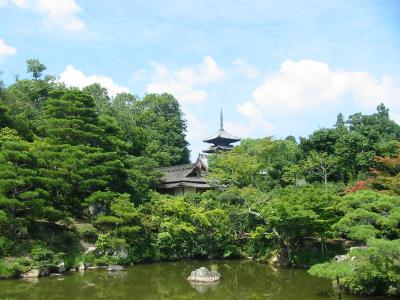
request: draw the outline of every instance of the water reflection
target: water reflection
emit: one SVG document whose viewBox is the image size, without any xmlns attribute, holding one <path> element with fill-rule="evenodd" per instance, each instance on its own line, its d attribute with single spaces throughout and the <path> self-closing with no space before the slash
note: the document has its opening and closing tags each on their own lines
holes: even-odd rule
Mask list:
<svg viewBox="0 0 400 300">
<path fill-rule="evenodd" d="M 137 265 L 126 269 L 126 271 L 110 273 L 103 269 L 87 271 L 81 274 L 77 272 L 66 274 L 62 282 L 56 278 L 40 278 L 36 284 L 20 280 L 0 281 L 0 299 L 22 299 L 26 300 L 53 299 L 73 300 L 94 299 L 105 299 L 109 300 L 120 299 L 150 300 L 159 299 L 213 299 L 217 300 L 232 299 L 260 299 L 281 300 L 285 299 L 308 300 L 326 300 L 332 298 L 333 292 L 328 281 L 309 276 L 304 270 L 281 269 L 274 271 L 261 264 L 245 261 L 190 261 L 186 262 L 162 263 L 143 265 Z M 210 268 L 211 264 L 217 265 L 218 272 L 222 274 L 222 280 L 213 284 L 190 284 L 186 279 L 191 271 L 202 266 Z M 343 297 L 348 300 L 356 298 L 350 297 Z"/>
<path fill-rule="evenodd" d="M 219 281 L 211 282 L 196 282 L 190 281 L 189 284 L 200 293 L 204 293 L 210 289 L 212 289 L 216 287 L 219 283 Z"/>
</svg>

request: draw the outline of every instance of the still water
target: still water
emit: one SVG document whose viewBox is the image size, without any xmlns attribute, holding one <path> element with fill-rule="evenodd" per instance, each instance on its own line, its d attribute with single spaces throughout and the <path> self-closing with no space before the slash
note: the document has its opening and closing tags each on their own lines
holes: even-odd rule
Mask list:
<svg viewBox="0 0 400 300">
<path fill-rule="evenodd" d="M 328 281 L 309 276 L 305 270 L 293 269 L 281 269 L 276 271 L 258 263 L 236 260 L 238 261 L 191 261 L 149 264 L 140 264 L 127 268 L 126 271 L 110 273 L 103 269 L 91 270 L 84 273 L 75 272 L 69 273 L 62 277 L 43 278 L 33 281 L 14 280 L 0 281 L 0 299 L 42 300 L 59 299 L 75 300 L 86 299 L 105 299 L 109 300 L 120 299 L 150 300 L 165 299 L 258 299 L 281 300 L 321 300 L 338 299 Z M 192 270 L 202 266 L 210 268 L 212 264 L 216 265 L 223 279 L 217 284 L 211 285 L 191 285 L 186 279 Z M 345 296 L 343 300 L 354 300 L 359 298 Z"/>
</svg>

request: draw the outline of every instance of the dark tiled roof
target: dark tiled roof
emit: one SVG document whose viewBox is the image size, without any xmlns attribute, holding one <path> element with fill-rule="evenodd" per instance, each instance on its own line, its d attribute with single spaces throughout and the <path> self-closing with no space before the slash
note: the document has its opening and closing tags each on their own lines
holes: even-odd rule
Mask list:
<svg viewBox="0 0 400 300">
<path fill-rule="evenodd" d="M 164 175 L 162 178 L 163 185 L 164 184 L 180 182 L 203 183 L 207 183 L 206 182 L 204 178 L 201 174 L 199 175 L 194 175 L 194 173 L 191 177 L 191 174 L 195 172 L 197 167 L 195 163 L 193 164 L 188 164 L 180 165 L 169 167 L 160 168 L 160 170 Z"/>
<path fill-rule="evenodd" d="M 229 143 L 241 141 L 239 140 L 241 139 L 227 132 L 222 128 L 215 133 L 211 136 L 206 139 L 202 140 L 207 143 L 212 143 L 217 140 L 225 140 L 231 142 Z"/>
<path fill-rule="evenodd" d="M 211 146 L 208 148 L 202 151 L 205 153 L 213 153 L 217 151 L 223 151 L 232 150 L 233 148 L 233 146 L 231 145 L 227 146 L 220 145 L 216 146 Z"/>
<path fill-rule="evenodd" d="M 167 188 L 183 187 L 187 187 L 204 188 L 208 188 L 212 187 L 210 185 L 206 183 L 190 182 L 176 182 L 178 183 L 174 183 L 164 184 L 163 187 L 169 189 Z"/>
</svg>

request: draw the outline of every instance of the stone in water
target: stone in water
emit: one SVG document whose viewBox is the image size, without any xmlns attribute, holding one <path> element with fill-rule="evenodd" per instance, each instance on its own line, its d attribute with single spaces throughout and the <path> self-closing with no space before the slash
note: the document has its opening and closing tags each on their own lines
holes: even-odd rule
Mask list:
<svg viewBox="0 0 400 300">
<path fill-rule="evenodd" d="M 221 277 L 221 276 L 218 272 L 214 271 L 210 271 L 206 268 L 205 267 L 201 267 L 201 268 L 191 272 L 191 274 L 187 279 L 188 281 L 205 282 L 212 282 L 219 281 Z"/>
</svg>

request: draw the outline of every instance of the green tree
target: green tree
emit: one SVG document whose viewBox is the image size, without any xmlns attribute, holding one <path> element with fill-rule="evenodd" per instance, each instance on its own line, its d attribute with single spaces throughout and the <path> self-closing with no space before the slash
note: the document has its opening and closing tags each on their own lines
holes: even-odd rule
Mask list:
<svg viewBox="0 0 400 300">
<path fill-rule="evenodd" d="M 338 204 L 337 208 L 343 215 L 338 222 L 333 225 L 333 229 L 336 235 L 342 237 L 364 243 L 371 238 L 378 238 L 395 239 L 400 237 L 399 223 L 400 209 L 400 198 L 396 196 L 391 196 L 372 191 L 364 190 L 346 195 Z"/>
<path fill-rule="evenodd" d="M 98 147 L 102 145 L 102 141 L 101 130 L 98 126 L 98 116 L 96 112 L 93 98 L 77 90 L 58 90 L 51 92 L 44 109 L 45 117 L 44 115 L 45 123 L 42 127 L 43 133 L 46 137 L 58 144 L 83 145 Z"/>
<path fill-rule="evenodd" d="M 315 237 L 319 239 L 323 252 L 326 248 L 325 241 L 331 235 L 330 231 L 330 227 L 336 220 L 334 205 L 340 200 L 336 194 L 336 187 L 306 186 L 301 188 L 295 187 L 289 187 L 281 191 L 278 191 L 266 205 L 261 208 L 261 214 L 266 224 L 267 232 L 278 241 L 281 254 L 287 259 L 290 264 L 296 263 L 296 253 L 303 247 L 305 238 Z"/>
<path fill-rule="evenodd" d="M 53 163 L 58 166 L 58 170 L 63 170 L 64 176 L 71 187 L 66 189 L 60 198 L 67 211 L 71 211 L 79 217 L 82 213 L 80 203 L 93 192 L 109 188 L 118 190 L 122 190 L 126 177 L 123 163 L 117 153 L 123 156 L 125 144 L 118 137 L 119 129 L 111 118 L 100 120 L 96 112 L 93 98 L 78 90 L 60 90 L 51 93 L 52 98 L 48 99 L 45 108 L 45 125 L 41 128 L 47 140 L 52 147 L 48 149 L 47 156 L 54 158 Z"/>
<path fill-rule="evenodd" d="M 368 242 L 367 247 L 354 249 L 349 252 L 348 257 L 340 262 L 331 262 L 315 265 L 308 271 L 312 275 L 332 279 L 336 279 L 337 286 L 343 287 L 352 294 L 365 295 L 376 295 L 396 297 L 400 296 L 400 270 L 399 266 L 400 248 L 400 239 L 390 241 L 382 239 L 373 239 Z"/>
<path fill-rule="evenodd" d="M 12 125 L 12 121 L 9 112 L 9 108 L 5 105 L 2 103 L 0 103 L 0 128 L 9 127 L 13 126 Z"/>
<path fill-rule="evenodd" d="M 36 80 L 40 79 L 40 76 L 41 78 L 43 72 L 48 68 L 37 59 L 29 59 L 25 62 L 27 62 L 27 73 L 32 73 L 32 77 Z"/>
<path fill-rule="evenodd" d="M 183 118 L 183 114 L 181 110 L 178 102 L 172 95 L 166 94 L 156 95 L 158 94 L 147 94 L 142 101 L 135 102 L 135 111 L 137 111 L 137 116 L 136 121 L 138 126 L 145 129 L 145 136 L 146 140 L 143 155 L 154 159 L 162 166 L 166 166 L 185 163 L 189 163 L 189 154 L 188 143 L 186 140 L 186 122 Z"/>
<path fill-rule="evenodd" d="M 95 107 L 98 114 L 106 114 L 111 115 L 111 100 L 108 93 L 108 90 L 100 85 L 99 83 L 94 83 L 83 88 L 82 91 L 86 94 L 92 97 L 94 100 Z"/>
<path fill-rule="evenodd" d="M 34 135 L 40 135 L 38 128 L 42 124 L 43 118 L 43 106 L 47 99 L 51 90 L 58 88 L 62 88 L 61 85 L 49 80 L 34 80 L 22 79 L 7 87 L 4 91 L 4 104 L 11 108 L 9 111 L 9 116 L 13 121 L 13 127 L 26 139 L 32 141 Z"/>
<path fill-rule="evenodd" d="M 28 234 L 31 224 L 38 220 L 45 220 L 53 222 L 58 221 L 64 214 L 53 207 L 50 194 L 46 188 L 46 182 L 53 180 L 45 176 L 39 172 L 37 165 L 37 159 L 35 150 L 30 143 L 23 141 L 10 140 L 2 143 L 0 154 L 0 163 L 2 167 L 0 170 L 0 208 L 5 219 L 8 220 L 7 231 L 7 235 L 12 241 L 16 242 L 23 239 L 29 238 Z"/>
<path fill-rule="evenodd" d="M 338 161 L 336 157 L 323 152 L 319 153 L 315 151 L 311 151 L 308 155 L 304 163 L 303 168 L 305 172 L 309 174 L 316 175 L 321 178 L 321 179 L 326 186 L 328 183 L 328 179 L 331 174 L 335 172 L 334 168 Z"/>
</svg>

